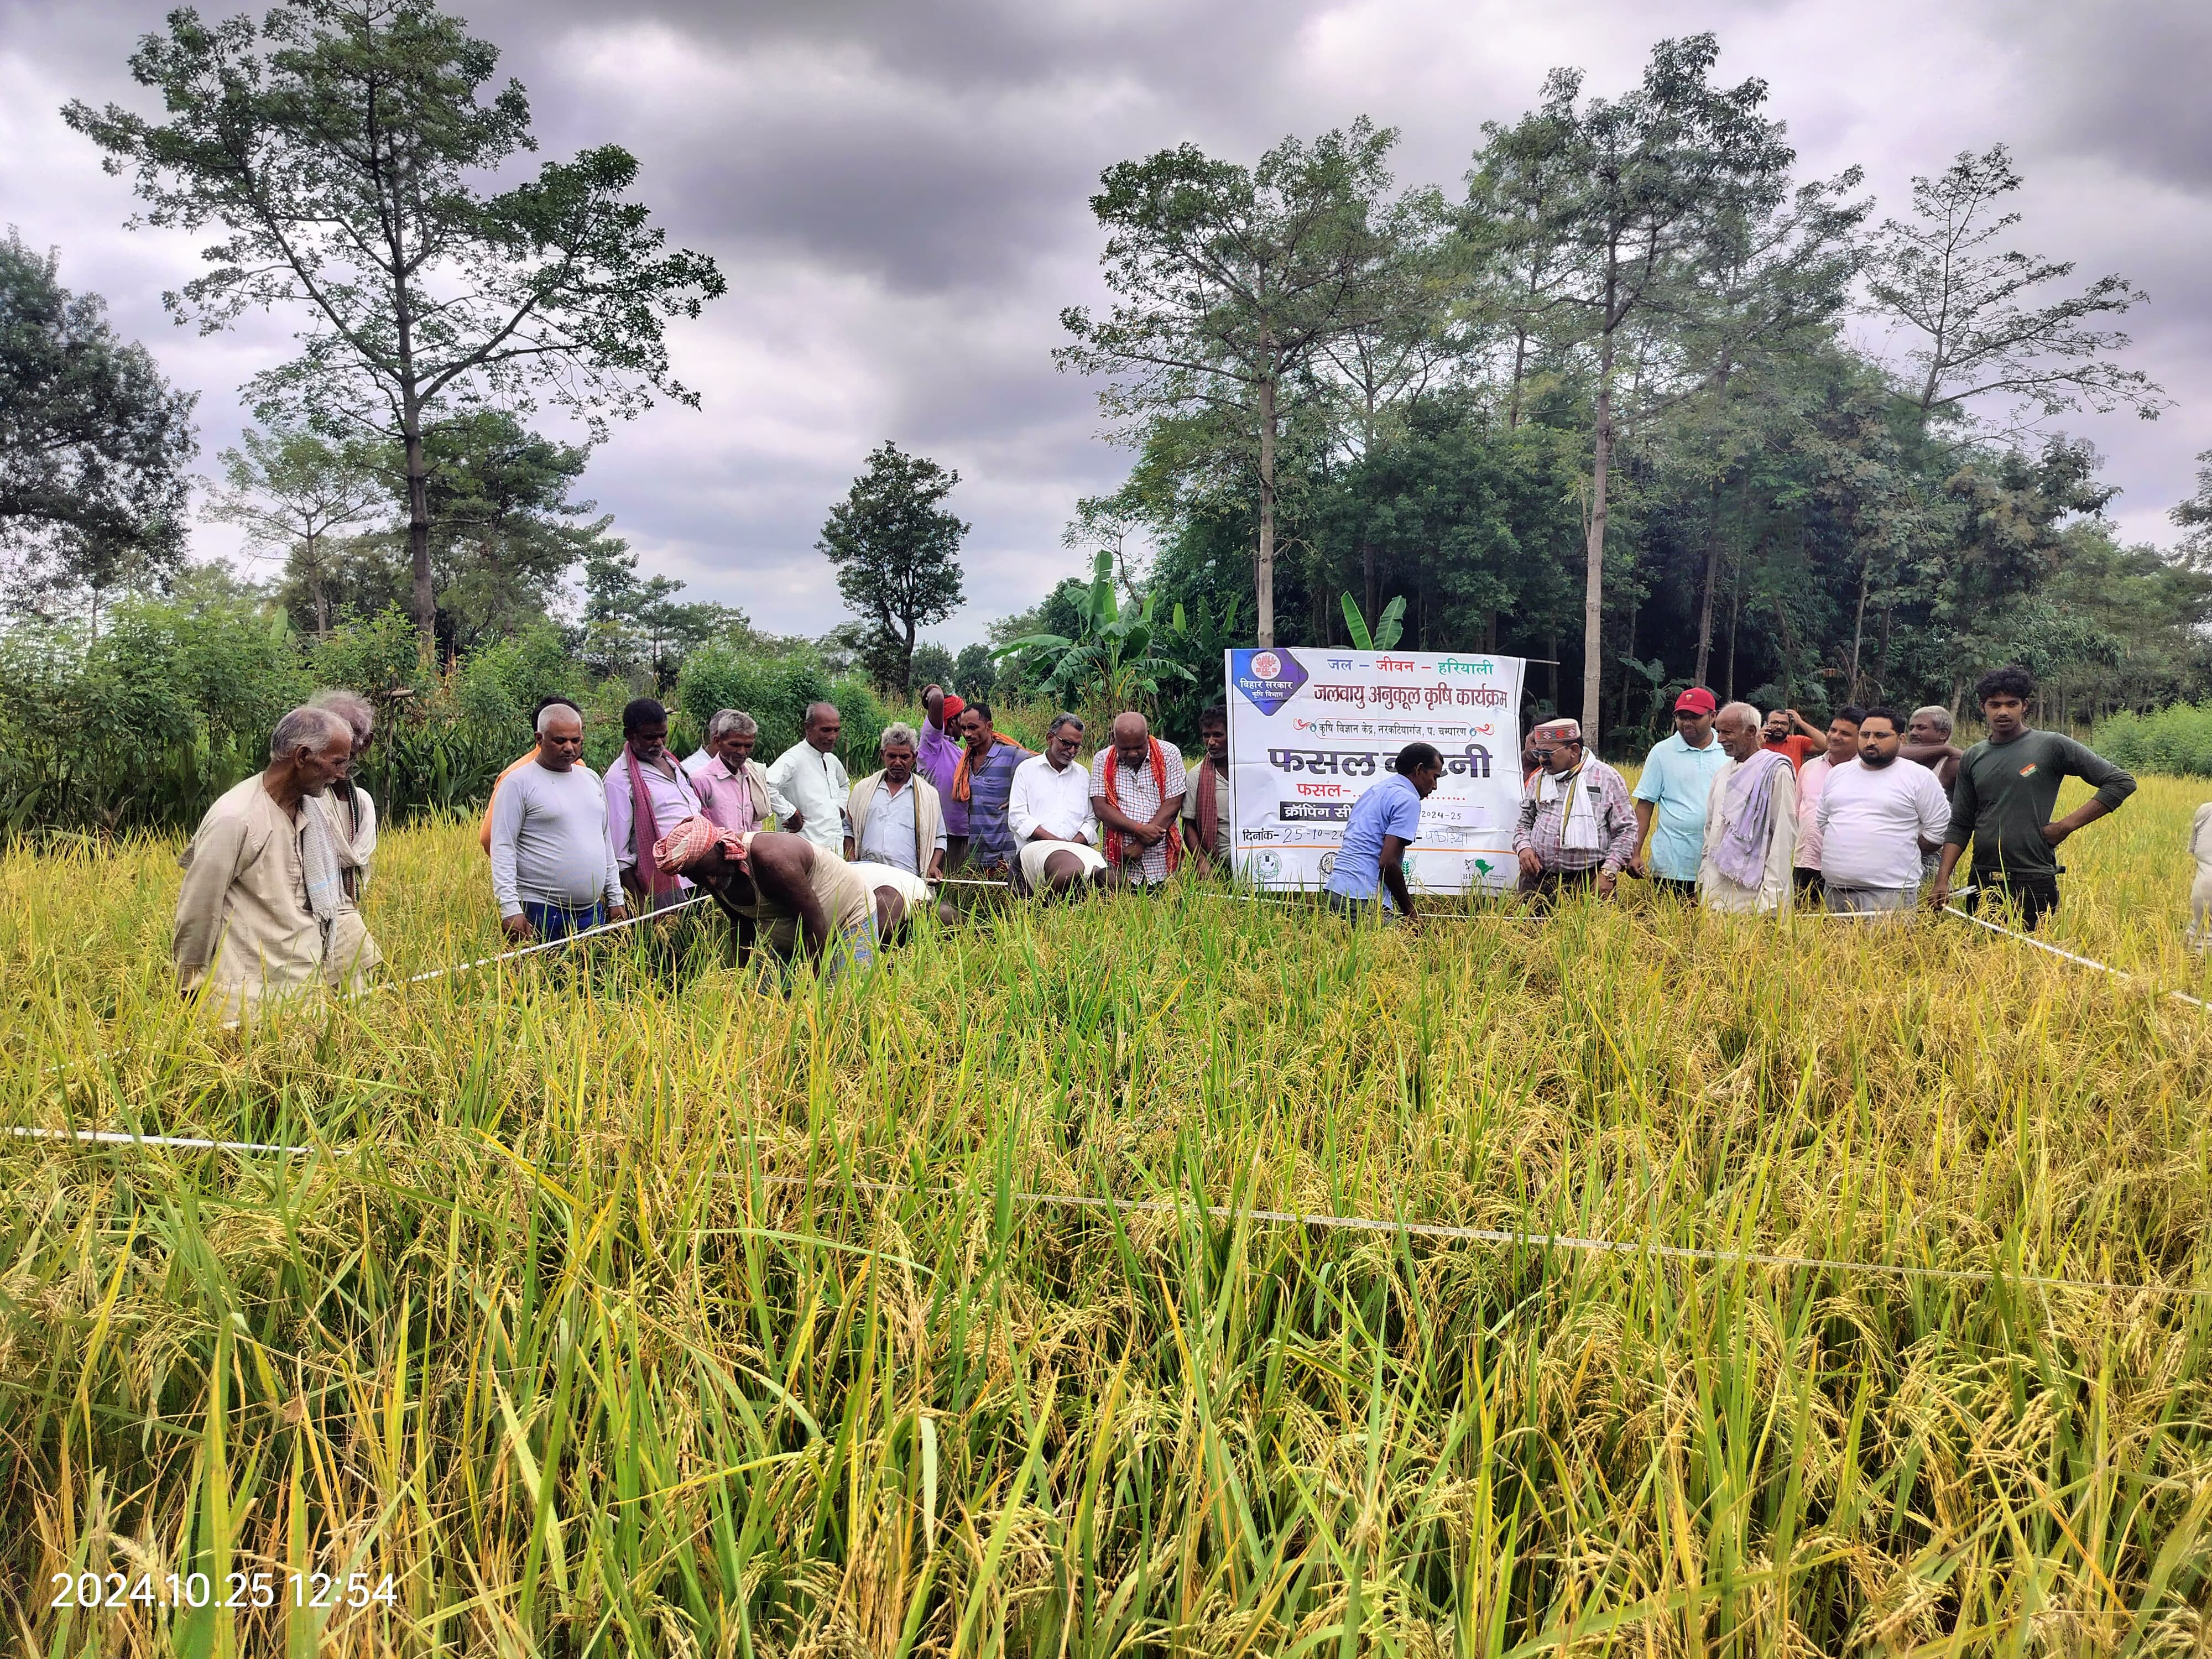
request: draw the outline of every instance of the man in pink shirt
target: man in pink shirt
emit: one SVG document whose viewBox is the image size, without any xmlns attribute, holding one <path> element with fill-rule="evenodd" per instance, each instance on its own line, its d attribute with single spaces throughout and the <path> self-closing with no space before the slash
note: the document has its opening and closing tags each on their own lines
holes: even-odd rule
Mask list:
<svg viewBox="0 0 2212 1659">
<path fill-rule="evenodd" d="M 1805 761 L 1797 775 L 1797 836 L 1795 851 L 1793 880 L 1799 900 L 1818 906 L 1823 887 L 1821 864 L 1822 841 L 1817 814 L 1821 793 L 1833 769 L 1856 763 L 1858 755 L 1859 729 L 1867 712 L 1857 705 L 1847 705 L 1833 716 L 1826 732 L 1826 753 Z"/>
<path fill-rule="evenodd" d="M 771 816 L 766 768 L 751 756 L 757 739 L 757 722 L 748 713 L 726 708 L 714 714 L 707 732 L 708 760 L 690 775 L 704 815 L 720 827 L 738 835 L 768 828 Z"/>
</svg>

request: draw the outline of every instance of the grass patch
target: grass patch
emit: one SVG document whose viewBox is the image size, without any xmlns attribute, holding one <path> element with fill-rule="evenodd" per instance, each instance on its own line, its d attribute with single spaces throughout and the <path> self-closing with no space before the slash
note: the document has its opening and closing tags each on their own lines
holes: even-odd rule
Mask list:
<svg viewBox="0 0 2212 1659">
<path fill-rule="evenodd" d="M 2045 1653 L 2200 1651 L 2212 1512 L 2211 1297 L 2114 1295 L 1452 1245 L 1204 1218 L 1198 1201 L 2212 1290 L 2212 1023 L 2149 988 L 2208 988 L 2180 944 L 2192 786 L 2153 778 L 2122 813 L 2069 844 L 2067 907 L 2049 937 L 2144 976 L 2124 984 L 1955 924 L 1894 933 L 1833 923 L 1733 927 L 1630 902 L 1570 908 L 1547 927 L 1476 922 L 1390 936 L 1205 891 L 1010 916 L 992 931 L 924 935 L 859 982 L 781 992 L 721 966 L 717 941 L 431 981 L 226 1035 L 187 1015 L 166 963 L 174 848 L 157 842 L 0 860 L 8 1121 L 319 1145 L 313 1161 L 0 1143 L 9 1201 L 0 1243 L 0 1612 L 24 1650 L 55 1653 Z M 402 975 L 497 948 L 472 824 L 398 830 L 380 855 L 369 920 Z M 52 1573 L 271 1574 L 275 1607 L 53 1610 Z M 285 1574 L 390 1578 L 389 1605 L 290 1607 Z M 1171 1215 L 1032 1207 L 1023 1190 L 1188 1200 Z"/>
</svg>

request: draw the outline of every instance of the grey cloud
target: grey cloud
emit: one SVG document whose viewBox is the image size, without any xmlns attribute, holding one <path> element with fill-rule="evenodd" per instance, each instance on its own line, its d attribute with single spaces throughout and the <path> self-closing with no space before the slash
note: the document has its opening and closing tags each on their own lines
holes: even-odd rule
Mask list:
<svg viewBox="0 0 2212 1659">
<path fill-rule="evenodd" d="M 1310 134 L 1364 112 L 1405 129 L 1401 177 L 1455 190 L 1482 122 L 1526 109 L 1553 64 L 1587 64 L 1594 92 L 1629 85 L 1656 36 L 1716 27 L 1726 76 L 1764 76 L 1812 172 L 1864 161 L 1887 212 L 1902 210 L 1909 175 L 1939 169 L 1954 149 L 2011 141 L 2029 172 L 2025 246 L 2141 280 L 2155 301 L 2127 320 L 2142 362 L 2180 403 L 2159 422 L 2074 421 L 2107 453 L 2130 532 L 2162 537 L 2166 507 L 2189 489 L 2212 385 L 2212 282 L 2194 254 L 2212 234 L 2212 122 L 2191 81 L 2212 45 L 2212 23 L 2191 0 L 2086 8 L 1927 7 L 1919 0 L 1565 0 L 1539 10 L 1499 0 L 972 0 L 915 4 L 910 0 L 637 0 L 613 10 L 593 0 L 452 0 L 530 89 L 546 153 L 621 141 L 645 163 L 641 192 L 674 240 L 714 252 L 732 280 L 731 295 L 674 337 L 679 372 L 705 395 L 702 412 L 662 408 L 623 429 L 595 457 L 586 486 L 643 556 L 706 596 L 744 604 L 764 626 L 817 634 L 842 615 L 828 569 L 811 549 L 824 514 L 870 448 L 889 436 L 962 471 L 957 507 L 971 521 L 969 606 L 939 634 L 972 639 L 992 615 L 1029 605 L 1074 563 L 1058 540 L 1077 496 L 1112 488 L 1128 458 L 1098 441 L 1091 388 L 1052 368 L 1059 307 L 1096 298 L 1098 234 L 1085 203 L 1104 165 L 1184 139 L 1248 159 L 1289 131 Z M 121 232 L 129 194 L 52 115 L 64 97 L 137 101 L 123 63 L 139 33 L 159 27 L 167 0 L 0 0 L 0 216 L 63 248 L 66 281 L 99 290 L 182 383 L 200 388 L 206 449 L 236 441 L 238 382 L 289 350 L 289 322 L 273 319 L 205 341 L 168 326 L 155 296 L 191 270 L 193 243 Z"/>
</svg>

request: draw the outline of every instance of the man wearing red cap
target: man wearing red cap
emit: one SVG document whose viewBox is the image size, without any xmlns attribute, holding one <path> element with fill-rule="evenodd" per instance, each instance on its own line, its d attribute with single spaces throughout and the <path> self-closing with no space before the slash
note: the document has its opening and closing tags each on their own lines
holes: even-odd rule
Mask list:
<svg viewBox="0 0 2212 1659">
<path fill-rule="evenodd" d="M 1578 721 L 1564 718 L 1539 724 L 1531 734 L 1531 750 L 1540 763 L 1524 793 L 1513 842 L 1519 863 L 1521 891 L 1532 896 L 1540 909 L 1547 908 L 1559 891 L 1594 886 L 1601 896 L 1612 896 L 1619 873 L 1636 854 L 1638 826 L 1624 780 L 1613 768 L 1586 753 Z"/>
<path fill-rule="evenodd" d="M 1691 687 L 1678 696 L 1674 709 L 1674 733 L 1650 749 L 1635 793 L 1638 852 L 1628 866 L 1635 873 L 1649 872 L 1661 892 L 1695 902 L 1698 869 L 1703 858 L 1706 809 L 1712 781 L 1731 763 L 1713 735 L 1718 699 L 1705 687 Z M 1649 838 L 1648 866 L 1644 848 Z"/>
<path fill-rule="evenodd" d="M 915 768 L 935 788 L 942 807 L 945 848 L 944 868 L 948 874 L 963 862 L 970 835 L 968 800 L 953 796 L 953 781 L 959 764 L 962 746 L 958 736 L 960 717 L 965 707 L 963 698 L 935 684 L 925 687 L 922 696 L 925 715 Z"/>
</svg>

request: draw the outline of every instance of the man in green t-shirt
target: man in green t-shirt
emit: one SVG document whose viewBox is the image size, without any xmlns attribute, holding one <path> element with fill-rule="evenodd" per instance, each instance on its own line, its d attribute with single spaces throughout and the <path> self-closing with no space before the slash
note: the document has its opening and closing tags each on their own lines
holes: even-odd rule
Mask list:
<svg viewBox="0 0 2212 1659">
<path fill-rule="evenodd" d="M 1972 872 L 1980 894 L 1993 891 L 2018 906 L 2025 927 L 2032 933 L 2058 903 L 2057 847 L 2075 831 L 2117 809 L 2137 787 L 2134 777 L 2069 737 L 2030 728 L 2026 722 L 2027 703 L 2036 692 L 2033 678 L 2016 663 L 1984 673 L 1975 688 L 1990 736 L 1966 752 L 1952 791 L 1951 816 L 1929 902 L 1937 908 L 1948 902 L 1955 865 L 1971 840 L 1973 849 Z M 2062 781 L 2067 776 L 2078 776 L 2096 788 L 2095 795 L 2061 819 L 2051 819 Z"/>
</svg>

